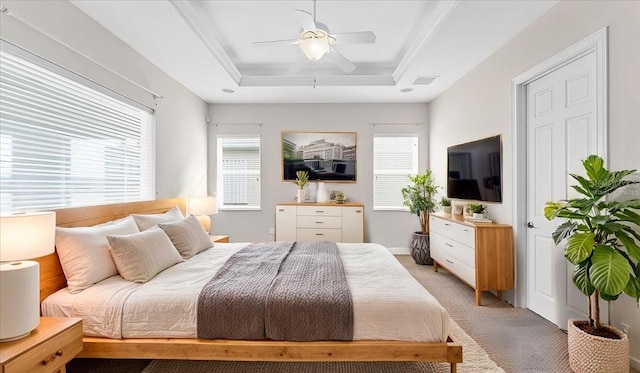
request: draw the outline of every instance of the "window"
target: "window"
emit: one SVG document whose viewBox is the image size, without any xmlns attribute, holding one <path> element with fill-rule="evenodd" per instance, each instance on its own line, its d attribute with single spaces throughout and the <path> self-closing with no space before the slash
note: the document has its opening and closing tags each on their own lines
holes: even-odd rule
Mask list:
<svg viewBox="0 0 640 373">
<path fill-rule="evenodd" d="M 60 74 L 61 68 L 26 52 L 14 53 L 16 48 L 10 48 L 3 42 L 0 57 L 0 210 L 4 212 L 20 210 L 39 210 L 75 206 L 155 199 L 154 150 L 154 118 L 149 109 L 137 107 L 92 88 L 92 83 L 68 72 Z"/>
<path fill-rule="evenodd" d="M 408 174 L 414 175 L 418 173 L 418 134 L 412 134 L 392 135 L 388 134 L 374 134 L 373 159 L 373 171 L 374 175 L 373 196 L 373 210 L 404 210 L 401 189 L 409 184 Z"/>
<path fill-rule="evenodd" d="M 259 210 L 261 206 L 260 159 L 260 137 L 256 135 L 239 136 L 229 135 L 217 135 L 217 194 L 219 209 L 224 210 Z"/>
</svg>

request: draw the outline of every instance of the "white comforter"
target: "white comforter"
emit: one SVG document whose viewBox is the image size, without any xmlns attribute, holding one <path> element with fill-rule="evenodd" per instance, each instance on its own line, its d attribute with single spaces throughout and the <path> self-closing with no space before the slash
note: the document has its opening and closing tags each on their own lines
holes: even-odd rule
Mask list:
<svg viewBox="0 0 640 373">
<path fill-rule="evenodd" d="M 83 317 L 84 335 L 113 338 L 196 338 L 196 326 L 197 299 L 201 289 L 213 276 L 228 258 L 247 244 L 218 244 L 186 261 L 170 267 L 145 284 L 137 284 L 122 279 L 119 275 L 111 277 L 77 294 L 70 294 L 65 288 L 49 296 L 42 304 L 43 316 Z M 339 251 L 346 271 L 348 283 L 352 294 L 354 313 L 354 340 L 396 340 L 432 342 L 447 340 L 449 315 L 432 295 L 425 290 L 383 246 L 376 244 L 354 244 L 338 243 Z"/>
</svg>

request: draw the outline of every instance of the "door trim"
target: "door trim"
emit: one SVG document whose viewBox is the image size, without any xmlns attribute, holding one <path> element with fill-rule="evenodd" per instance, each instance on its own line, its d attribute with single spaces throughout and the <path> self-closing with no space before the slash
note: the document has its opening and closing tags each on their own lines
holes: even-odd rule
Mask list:
<svg viewBox="0 0 640 373">
<path fill-rule="evenodd" d="M 527 124 L 526 85 L 531 82 L 556 70 L 587 54 L 595 52 L 596 56 L 596 82 L 598 88 L 596 94 L 596 114 L 598 137 L 599 141 L 597 147 L 598 155 L 604 158 L 606 166 L 608 163 L 607 155 L 608 101 L 607 53 L 608 27 L 606 27 L 513 78 L 511 82 L 512 112 L 512 132 L 514 141 L 513 152 L 513 191 L 514 199 L 513 210 L 514 222 L 513 227 L 516 251 L 516 278 L 514 300 L 514 306 L 526 308 L 528 304 L 527 293 L 527 254 L 526 225 L 527 159 Z"/>
</svg>

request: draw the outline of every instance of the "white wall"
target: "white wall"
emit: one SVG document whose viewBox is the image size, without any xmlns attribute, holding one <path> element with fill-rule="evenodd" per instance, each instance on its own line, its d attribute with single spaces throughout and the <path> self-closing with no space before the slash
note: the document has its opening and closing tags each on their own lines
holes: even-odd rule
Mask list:
<svg viewBox="0 0 640 373">
<path fill-rule="evenodd" d="M 2 1 L 11 15 L 0 14 L 0 35 L 3 39 L 72 70 L 116 91 L 131 97 L 156 109 L 156 187 L 158 199 L 206 193 L 206 124 L 207 104 L 128 46 L 67 1 L 54 0 L 44 1 Z M 152 96 L 138 87 L 101 66 L 106 66 L 138 84 L 165 97 L 154 102 Z"/>
<path fill-rule="evenodd" d="M 446 149 L 449 145 L 498 134 L 503 134 L 504 174 L 504 202 L 500 204 L 491 204 L 488 208 L 491 217 L 502 223 L 513 224 L 514 219 L 512 215 L 514 199 L 512 165 L 513 137 L 511 125 L 511 79 L 562 50 L 572 45 L 604 27 L 609 25 L 609 147 L 608 162 L 611 169 L 640 168 L 640 148 L 637 141 L 640 136 L 640 90 L 640 50 L 638 42 L 640 35 L 640 2 L 628 1 L 562 1 L 437 98 L 431 102 L 429 107 L 430 137 L 430 165 L 438 183 L 444 185 L 446 178 Z M 634 300 L 625 295 L 611 305 L 611 322 L 616 327 L 622 321 L 630 325 L 631 354 L 637 369 L 640 364 L 640 312 Z M 524 248 L 518 246 L 516 255 L 524 255 Z"/>
<path fill-rule="evenodd" d="M 420 230 L 418 218 L 404 211 L 372 211 L 372 185 L 373 181 L 372 158 L 372 123 L 422 123 L 419 136 L 420 168 L 421 172 L 427 168 L 427 104 L 416 104 L 210 104 L 211 124 L 262 123 L 262 160 L 261 164 L 262 182 L 262 210 L 253 212 L 220 211 L 212 220 L 212 231 L 219 234 L 229 234 L 232 241 L 257 241 L 274 240 L 268 233 L 275 223 L 275 204 L 279 202 L 292 201 L 297 193 L 294 183 L 281 181 L 281 131 L 357 131 L 357 183 L 327 183 L 328 190 L 342 190 L 350 201 L 360 202 L 365 205 L 365 237 L 367 241 L 380 243 L 388 247 L 409 247 L 413 231 Z M 215 151 L 209 162 L 213 188 L 215 188 Z"/>
</svg>

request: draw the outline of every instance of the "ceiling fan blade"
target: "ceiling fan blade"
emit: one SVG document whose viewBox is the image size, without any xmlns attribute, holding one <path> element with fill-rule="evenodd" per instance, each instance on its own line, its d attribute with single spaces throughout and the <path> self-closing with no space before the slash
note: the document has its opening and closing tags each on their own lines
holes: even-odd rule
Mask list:
<svg viewBox="0 0 640 373">
<path fill-rule="evenodd" d="M 305 32 L 310 31 L 315 32 L 317 28 L 312 15 L 309 13 L 303 10 L 298 9 L 294 9 L 294 10 L 298 16 L 300 22 L 302 27 Z"/>
<path fill-rule="evenodd" d="M 326 54 L 338 67 L 347 73 L 353 72 L 356 68 L 356 66 L 343 55 L 333 47 L 330 47 L 330 52 Z"/>
<path fill-rule="evenodd" d="M 264 41 L 254 42 L 251 44 L 255 47 L 264 47 L 282 45 L 292 45 L 299 44 L 299 39 L 288 39 L 286 40 L 282 40 Z"/>
<path fill-rule="evenodd" d="M 376 39 L 376 35 L 371 31 L 363 31 L 361 32 L 357 32 L 341 33 L 331 34 L 331 36 L 335 38 L 334 44 L 343 44 L 366 43 L 375 43 Z"/>
</svg>

